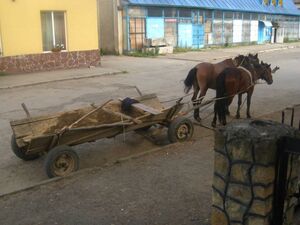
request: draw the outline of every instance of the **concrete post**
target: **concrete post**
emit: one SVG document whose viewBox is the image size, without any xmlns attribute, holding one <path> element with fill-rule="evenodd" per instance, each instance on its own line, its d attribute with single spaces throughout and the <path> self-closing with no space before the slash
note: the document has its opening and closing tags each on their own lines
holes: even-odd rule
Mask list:
<svg viewBox="0 0 300 225">
<path fill-rule="evenodd" d="M 277 142 L 283 136 L 300 137 L 299 132 L 288 126 L 268 121 L 254 121 L 247 120 L 240 122 L 231 124 L 219 132 L 216 132 L 215 139 L 215 167 L 213 183 L 213 196 L 212 225 L 227 225 L 231 224 L 250 225 L 271 225 L 275 176 L 276 172 Z M 291 194 L 296 192 L 299 168 L 299 156 L 293 156 L 289 158 L 288 181 L 288 196 L 285 197 L 285 206 L 284 210 L 285 218 L 285 224 L 292 224 L 294 208 L 296 204 L 296 200 Z"/>
</svg>

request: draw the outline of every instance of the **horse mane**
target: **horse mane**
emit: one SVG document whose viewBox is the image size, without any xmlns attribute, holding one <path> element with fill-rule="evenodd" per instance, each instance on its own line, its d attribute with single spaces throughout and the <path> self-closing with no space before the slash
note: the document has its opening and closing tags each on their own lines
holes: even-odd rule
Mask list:
<svg viewBox="0 0 300 225">
<path fill-rule="evenodd" d="M 186 94 L 189 93 L 189 92 L 191 89 L 193 85 L 194 81 L 196 77 L 197 72 L 197 68 L 195 67 L 191 69 L 188 74 L 185 80 L 184 81 L 185 86 L 184 91 Z"/>
</svg>

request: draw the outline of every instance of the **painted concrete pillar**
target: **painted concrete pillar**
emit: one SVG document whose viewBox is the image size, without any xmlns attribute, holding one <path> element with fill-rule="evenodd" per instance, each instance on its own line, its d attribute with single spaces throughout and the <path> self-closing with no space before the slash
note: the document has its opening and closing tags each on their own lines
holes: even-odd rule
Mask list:
<svg viewBox="0 0 300 225">
<path fill-rule="evenodd" d="M 231 224 L 252 225 L 271 225 L 272 212 L 273 208 L 274 186 L 276 171 L 277 142 L 282 136 L 300 137 L 299 132 L 288 126 L 268 121 L 250 120 L 246 120 L 241 122 L 230 124 L 223 130 L 215 134 L 215 169 L 213 183 L 213 196 L 212 225 L 227 225 Z M 285 205 L 284 209 L 285 219 L 285 224 L 290 224 L 293 219 L 293 214 L 297 199 L 292 197 L 292 193 L 296 193 L 299 169 L 299 156 L 293 156 L 289 159 L 288 180 L 288 196 L 285 197 Z"/>
</svg>

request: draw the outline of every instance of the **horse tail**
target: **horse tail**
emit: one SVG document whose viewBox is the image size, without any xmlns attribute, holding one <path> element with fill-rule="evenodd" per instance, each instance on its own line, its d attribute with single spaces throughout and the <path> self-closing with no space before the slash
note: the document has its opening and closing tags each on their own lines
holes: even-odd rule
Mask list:
<svg viewBox="0 0 300 225">
<path fill-rule="evenodd" d="M 194 68 L 190 70 L 185 80 L 184 81 L 185 87 L 184 92 L 187 94 L 191 89 L 193 85 L 195 78 L 196 80 L 197 69 L 195 66 Z"/>
<path fill-rule="evenodd" d="M 215 112 L 217 113 L 220 122 L 225 121 L 226 117 L 227 98 L 223 98 L 226 96 L 226 77 L 227 73 L 226 69 L 217 77 L 216 82 L 216 98 L 222 98 L 218 100 L 216 100 L 215 107 Z"/>
</svg>

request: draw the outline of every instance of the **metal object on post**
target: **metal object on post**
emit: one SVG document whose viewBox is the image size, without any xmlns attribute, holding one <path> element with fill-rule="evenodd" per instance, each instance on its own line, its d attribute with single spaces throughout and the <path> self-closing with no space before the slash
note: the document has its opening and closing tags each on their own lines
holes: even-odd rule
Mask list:
<svg viewBox="0 0 300 225">
<path fill-rule="evenodd" d="M 284 124 L 285 122 L 285 111 L 282 111 L 282 118 L 281 123 Z"/>
<path fill-rule="evenodd" d="M 292 126 L 293 128 L 294 120 L 295 109 L 293 106 L 292 110 L 291 121 L 290 126 Z"/>
<path fill-rule="evenodd" d="M 26 114 L 27 118 L 31 118 L 31 116 L 27 107 L 25 104 L 26 103 L 22 103 L 21 105 Z"/>
<path fill-rule="evenodd" d="M 288 160 L 291 155 L 300 155 L 300 139 L 293 138 L 287 137 L 283 137 L 278 143 L 278 149 L 276 167 L 276 175 L 275 180 L 274 191 L 273 212 L 272 225 L 283 225 L 284 219 L 284 205 L 285 199 L 287 192 L 287 186 L 286 184 L 287 180 L 288 164 Z"/>
</svg>

